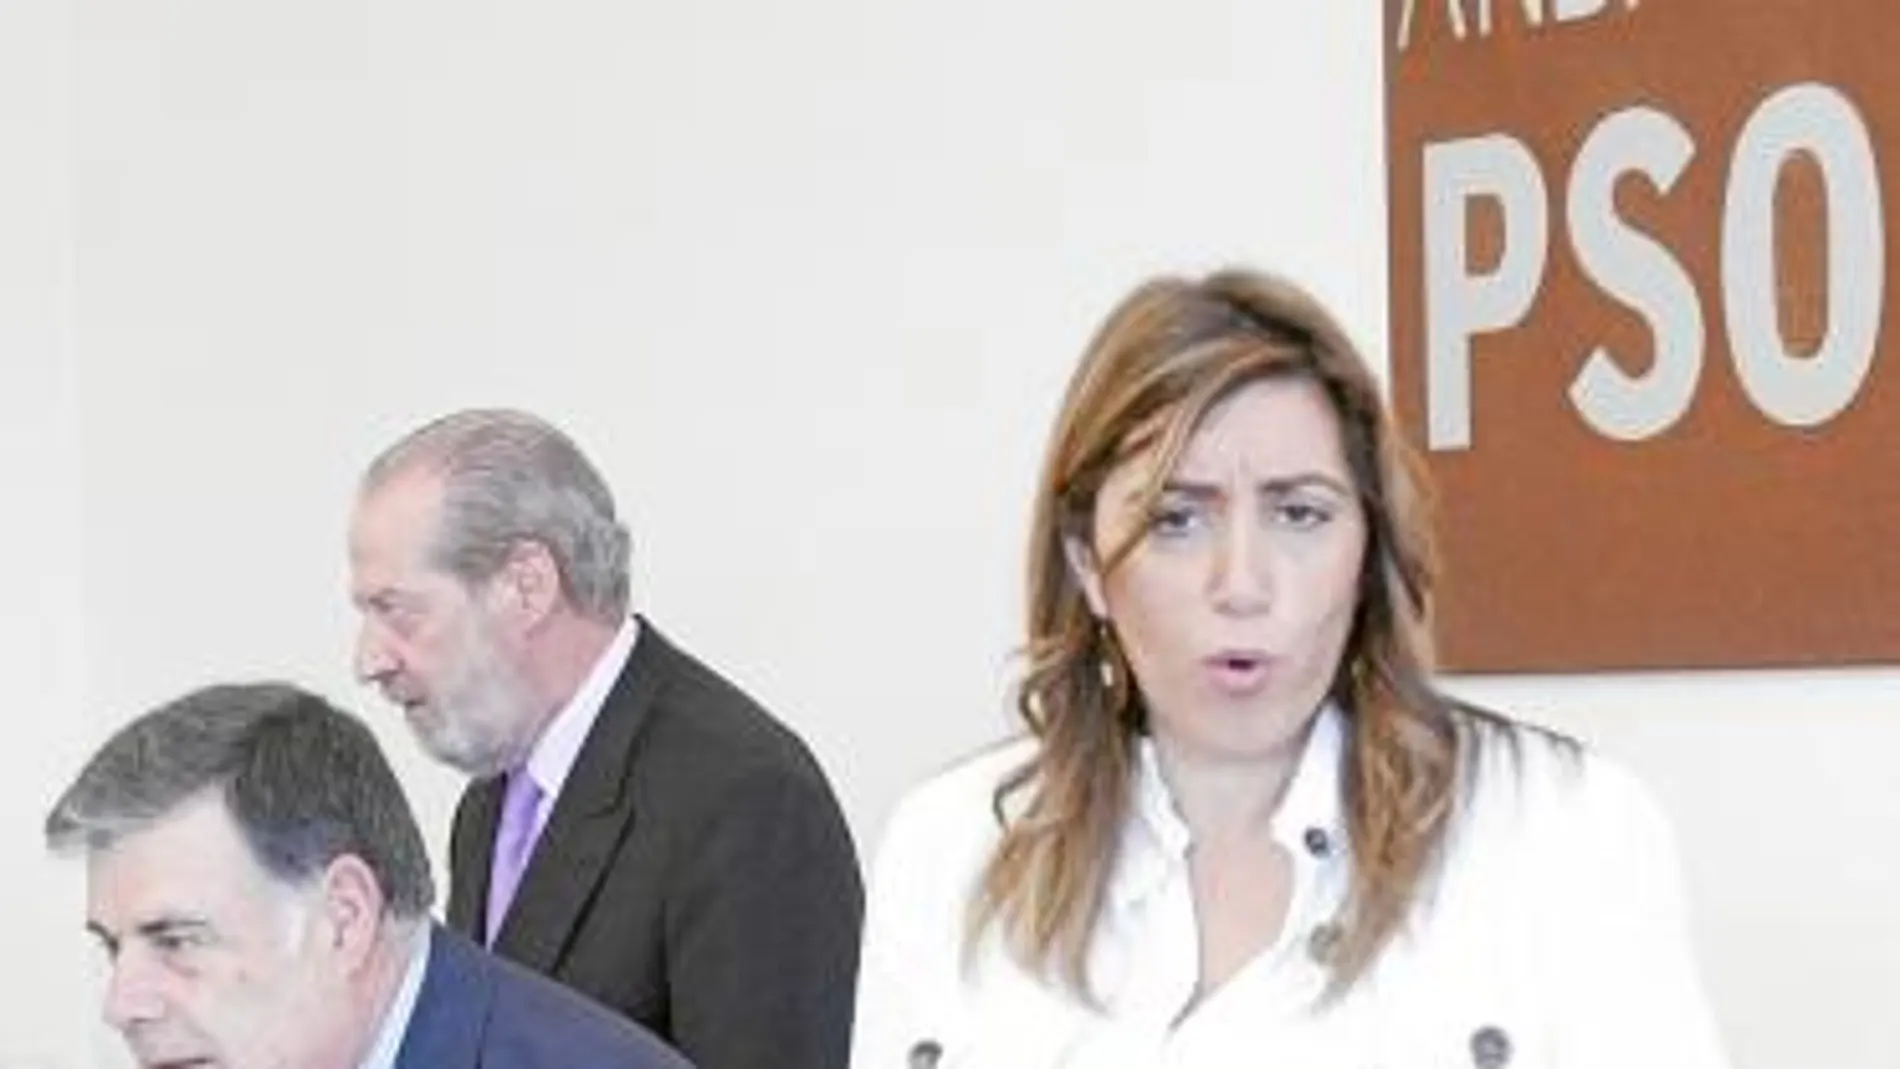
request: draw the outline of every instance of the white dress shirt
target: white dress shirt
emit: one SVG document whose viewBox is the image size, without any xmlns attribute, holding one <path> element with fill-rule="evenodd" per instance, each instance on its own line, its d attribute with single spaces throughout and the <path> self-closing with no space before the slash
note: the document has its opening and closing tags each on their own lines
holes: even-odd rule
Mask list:
<svg viewBox="0 0 1900 1069">
<path fill-rule="evenodd" d="M 431 928 L 426 922 L 418 926 L 404 976 L 381 1021 L 375 1042 L 361 1064 L 360 1069 L 394 1069 L 409 1023 L 412 1018 L 426 971 L 430 948 Z"/>
<path fill-rule="evenodd" d="M 579 754 L 614 685 L 623 672 L 639 636 L 639 620 L 629 614 L 580 685 L 537 738 L 522 767 L 541 792 L 528 841 L 537 842 L 559 794 L 579 758 Z"/>
<path fill-rule="evenodd" d="M 1291 904 L 1278 938 L 1186 1014 L 1199 977 L 1199 944 L 1187 860 L 1192 835 L 1177 814 L 1149 743 L 1142 743 L 1130 806 L 1088 966 L 1101 1011 L 1022 969 L 990 932 L 965 965 L 962 936 L 970 893 L 999 836 L 990 803 L 997 783 L 1031 754 L 1027 739 L 980 756 L 915 789 L 892 816 L 874 867 L 867 910 L 852 1069 L 922 1069 L 936 1049 L 939 1069 L 1277 1066 L 1295 1069 L 1640 1069 L 1718 1069 L 1726 1064 L 1691 959 L 1670 832 L 1648 794 L 1620 767 L 1526 729 L 1515 744 L 1502 731 L 1479 731 L 1477 780 L 1448 838 L 1441 877 L 1367 977 L 1330 1008 L 1315 1008 L 1327 976 L 1319 961 L 1349 882 L 1350 861 L 1340 793 L 1347 720 L 1332 708 L 1321 711 L 1272 830 L 1294 859 Z"/>
</svg>

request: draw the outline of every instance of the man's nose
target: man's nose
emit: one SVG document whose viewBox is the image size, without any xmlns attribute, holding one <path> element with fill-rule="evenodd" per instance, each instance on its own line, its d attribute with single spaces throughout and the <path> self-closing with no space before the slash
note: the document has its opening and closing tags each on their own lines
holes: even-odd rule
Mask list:
<svg viewBox="0 0 1900 1069">
<path fill-rule="evenodd" d="M 357 680 L 362 683 L 377 683 L 395 671 L 397 663 L 386 638 L 374 622 L 366 620 L 359 628 L 354 655 L 354 670 Z"/>
<path fill-rule="evenodd" d="M 121 952 L 113 961 L 104 996 L 102 1012 L 107 1023 L 123 1034 L 140 1023 L 158 1020 L 164 1015 L 165 1000 L 151 973 L 151 967 L 142 963 L 138 954 Z"/>
</svg>

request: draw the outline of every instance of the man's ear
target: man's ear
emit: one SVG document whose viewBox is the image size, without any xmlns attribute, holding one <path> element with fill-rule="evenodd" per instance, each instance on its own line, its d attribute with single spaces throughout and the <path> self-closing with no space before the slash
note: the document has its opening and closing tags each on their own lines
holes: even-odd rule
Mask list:
<svg viewBox="0 0 1900 1069">
<path fill-rule="evenodd" d="M 1080 588 L 1089 606 L 1091 612 L 1098 620 L 1107 619 L 1107 609 L 1099 563 L 1094 549 L 1077 534 L 1066 534 L 1062 539 L 1064 554 L 1070 573 Z"/>
<path fill-rule="evenodd" d="M 332 860 L 325 868 L 320 878 L 319 894 L 323 925 L 320 935 L 326 942 L 326 948 L 340 959 L 345 970 L 353 972 L 368 960 L 382 933 L 385 917 L 386 898 L 374 873 L 362 858 L 345 852 Z"/>
<path fill-rule="evenodd" d="M 531 629 L 557 609 L 563 595 L 559 569 L 551 553 L 542 542 L 524 539 L 513 546 L 502 566 L 491 581 L 497 604 L 491 606 L 520 621 L 524 631 Z"/>
</svg>

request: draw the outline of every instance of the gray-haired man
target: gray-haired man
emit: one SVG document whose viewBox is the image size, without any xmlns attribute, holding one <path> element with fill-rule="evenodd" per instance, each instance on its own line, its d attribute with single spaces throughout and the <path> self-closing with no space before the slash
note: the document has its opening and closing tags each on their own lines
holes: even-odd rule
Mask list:
<svg viewBox="0 0 1900 1069">
<path fill-rule="evenodd" d="M 501 954 L 573 986 L 655 1030 L 705 1069 L 834 1069 L 847 1063 L 863 894 L 849 831 L 828 782 L 802 741 L 732 684 L 682 650 L 629 608 L 628 537 L 604 481 L 571 440 L 540 419 L 515 411 L 456 412 L 418 429 L 377 457 L 364 477 L 349 532 L 352 597 L 362 614 L 355 670 L 397 704 L 427 751 L 474 777 L 455 813 L 448 922 Z"/>
</svg>

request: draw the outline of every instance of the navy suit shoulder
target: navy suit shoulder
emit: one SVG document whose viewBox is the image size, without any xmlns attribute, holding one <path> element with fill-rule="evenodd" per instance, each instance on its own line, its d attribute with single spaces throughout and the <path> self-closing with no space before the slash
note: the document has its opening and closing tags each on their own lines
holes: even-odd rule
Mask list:
<svg viewBox="0 0 1900 1069">
<path fill-rule="evenodd" d="M 432 931 L 428 962 L 422 986 L 396 1062 L 398 1069 L 692 1069 L 688 1062 L 649 1033 L 578 994 L 518 966 L 488 954 L 462 936 L 438 927 Z"/>
</svg>

